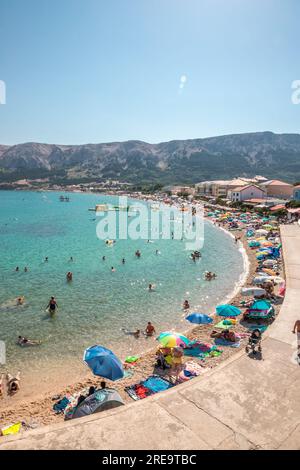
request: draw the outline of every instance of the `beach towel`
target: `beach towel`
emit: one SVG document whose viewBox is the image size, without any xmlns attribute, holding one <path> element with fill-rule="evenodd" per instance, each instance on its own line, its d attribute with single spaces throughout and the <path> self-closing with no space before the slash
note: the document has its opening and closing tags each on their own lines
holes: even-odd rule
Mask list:
<svg viewBox="0 0 300 470">
<path fill-rule="evenodd" d="M 67 406 L 70 402 L 70 401 L 67 397 L 63 397 L 63 398 L 53 405 L 53 410 L 57 413 L 61 413 L 65 410 Z"/>
<path fill-rule="evenodd" d="M 143 383 L 143 385 L 148 388 L 153 392 L 156 393 L 167 390 L 173 386 L 168 380 L 162 377 L 155 375 L 154 375 L 146 379 Z"/>
<path fill-rule="evenodd" d="M 188 381 L 197 376 L 198 376 L 206 370 L 194 361 L 190 361 L 185 364 L 184 369 L 180 373 L 177 379 L 177 383 L 182 383 Z"/>
<path fill-rule="evenodd" d="M 18 423 L 5 427 L 1 429 L 1 434 L 2 436 L 18 434 L 21 428 L 21 424 L 19 421 Z"/>
<path fill-rule="evenodd" d="M 207 357 L 214 357 L 218 356 L 223 352 L 218 350 L 216 346 L 209 343 L 192 342 L 192 348 L 188 348 L 184 349 L 184 355 L 191 357 L 197 357 L 197 359 L 203 360 Z"/>
<path fill-rule="evenodd" d="M 228 329 L 232 327 L 234 325 L 229 321 L 231 320 L 222 320 L 222 321 L 214 325 L 215 328 L 226 329 Z"/>
<path fill-rule="evenodd" d="M 215 340 L 215 344 L 221 346 L 230 346 L 228 347 L 236 348 L 240 347 L 240 342 L 236 342 L 234 343 L 230 341 L 228 341 L 223 338 L 216 338 Z"/>
<path fill-rule="evenodd" d="M 137 400 L 143 399 L 147 397 L 172 387 L 173 385 L 166 379 L 157 375 L 152 375 L 145 380 L 137 384 L 129 386 L 124 389 L 132 399 Z"/>
<path fill-rule="evenodd" d="M 125 363 L 126 363 L 130 364 L 135 363 L 140 359 L 139 356 L 128 356 L 127 358 L 126 356 Z"/>
</svg>

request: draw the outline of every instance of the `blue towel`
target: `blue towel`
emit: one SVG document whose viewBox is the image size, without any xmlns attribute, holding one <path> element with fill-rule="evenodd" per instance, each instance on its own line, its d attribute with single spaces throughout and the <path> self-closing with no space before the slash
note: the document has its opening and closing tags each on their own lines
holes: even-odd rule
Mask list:
<svg viewBox="0 0 300 470">
<path fill-rule="evenodd" d="M 152 376 L 141 383 L 150 390 L 156 393 L 166 390 L 172 387 L 174 385 L 172 384 L 166 380 L 160 377 Z"/>
<path fill-rule="evenodd" d="M 208 354 L 203 353 L 203 351 L 198 348 L 194 348 L 190 349 L 184 349 L 184 354 L 185 356 L 196 357 L 200 359 L 204 359 L 207 355 Z"/>
<path fill-rule="evenodd" d="M 67 406 L 70 402 L 67 397 L 65 397 L 53 405 L 53 410 L 59 413 L 63 412 Z"/>
</svg>

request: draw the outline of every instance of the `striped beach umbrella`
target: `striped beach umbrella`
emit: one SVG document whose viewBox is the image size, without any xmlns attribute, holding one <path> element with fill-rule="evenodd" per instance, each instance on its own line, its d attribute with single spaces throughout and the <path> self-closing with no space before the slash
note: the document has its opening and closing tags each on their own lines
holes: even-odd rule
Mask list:
<svg viewBox="0 0 300 470">
<path fill-rule="evenodd" d="M 176 347 L 181 347 L 183 348 L 190 344 L 190 340 L 183 335 L 179 333 L 173 332 L 163 332 L 156 338 L 160 343 L 162 346 L 171 348 Z"/>
</svg>

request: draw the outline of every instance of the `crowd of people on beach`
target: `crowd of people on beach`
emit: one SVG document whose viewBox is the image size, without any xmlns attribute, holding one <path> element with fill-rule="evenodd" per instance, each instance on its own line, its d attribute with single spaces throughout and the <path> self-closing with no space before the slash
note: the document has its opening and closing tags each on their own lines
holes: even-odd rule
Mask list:
<svg viewBox="0 0 300 470">
<path fill-rule="evenodd" d="M 209 359 L 220 355 L 225 347 L 239 347 L 244 340 L 247 354 L 262 357 L 262 345 L 263 333 L 268 324 L 267 317 L 255 318 L 252 324 L 248 313 L 252 306 L 259 300 L 270 302 L 271 307 L 281 301 L 284 296 L 285 290 L 281 282 L 278 287 L 281 272 L 280 241 L 275 218 L 269 221 L 272 226 L 265 234 L 259 233 L 267 222 L 266 218 L 253 212 L 245 214 L 241 213 L 231 213 L 225 210 L 206 209 L 205 216 L 217 226 L 233 233 L 235 245 L 242 242 L 257 252 L 255 272 L 257 276 L 250 281 L 254 294 L 250 295 L 244 300 L 238 300 L 238 307 L 245 311 L 237 316 L 228 316 L 220 322 L 220 318 L 214 316 L 210 331 L 211 343 L 204 343 L 196 339 L 183 346 L 164 347 L 160 345 L 156 351 L 155 358 L 155 372 L 171 380 L 172 386 L 197 376 L 207 366 Z M 141 336 L 152 337 L 157 334 L 155 327 L 150 320 L 144 329 L 122 329 L 125 335 L 129 335 L 138 340 Z M 20 372 L 15 377 L 11 375 L 7 376 L 7 385 L 11 394 L 15 394 L 20 388 Z M 48 302 L 47 309 L 50 314 L 54 314 L 58 308 L 57 300 L 52 296 Z M 23 347 L 29 345 L 39 345 L 38 341 L 19 336 L 18 344 Z M 298 357 L 300 362 L 300 319 L 294 324 L 293 333 L 297 334 L 299 346 Z M 95 392 L 95 387 L 90 387 L 87 393 L 79 395 L 77 406 Z M 211 281 L 217 278 L 217 274 L 211 271 L 205 271 L 203 275 L 205 280 Z M 194 251 L 188 257 L 194 262 L 201 260 L 201 251 Z M 182 306 L 184 312 L 190 311 L 191 307 L 189 299 L 185 299 Z M 125 363 L 124 368 L 134 372 L 136 362 Z M 71 282 L 74 276 L 70 270 L 66 275 L 67 282 Z M 148 284 L 148 292 L 155 292 L 155 286 L 152 282 Z M 142 258 L 141 250 L 136 250 L 134 256 L 138 259 Z M 105 389 L 107 385 L 103 381 L 99 384 L 101 389 Z M 120 261 L 123 265 L 127 262 L 124 256 Z M 24 297 L 19 297 L 20 305 L 24 302 Z M 110 271 L 115 272 L 116 268 L 112 266 Z M 3 376 L 0 387 L 3 391 Z M 106 261 L 106 256 L 102 255 L 102 261 Z M 159 250 L 155 250 L 156 255 L 160 254 Z M 201 324 L 196 328 L 201 329 Z M 45 262 L 49 261 L 47 256 Z M 271 321 L 275 318 L 273 314 Z"/>
</svg>

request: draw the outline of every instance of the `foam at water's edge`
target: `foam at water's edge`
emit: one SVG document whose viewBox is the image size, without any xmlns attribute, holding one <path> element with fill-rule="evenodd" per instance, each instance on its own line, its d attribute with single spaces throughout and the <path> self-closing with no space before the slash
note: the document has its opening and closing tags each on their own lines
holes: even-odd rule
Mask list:
<svg viewBox="0 0 300 470">
<path fill-rule="evenodd" d="M 246 250 L 243 245 L 239 240 L 238 243 L 238 250 L 241 254 L 243 259 L 243 271 L 239 279 L 235 284 L 232 291 L 227 295 L 226 295 L 224 299 L 221 303 L 229 303 L 240 291 L 245 284 L 249 275 L 250 269 L 250 262 Z M 204 220 L 209 223 L 217 229 L 222 230 L 226 235 L 231 237 L 231 238 L 235 239 L 234 235 L 229 231 L 222 227 L 216 226 L 209 218 Z"/>
</svg>

